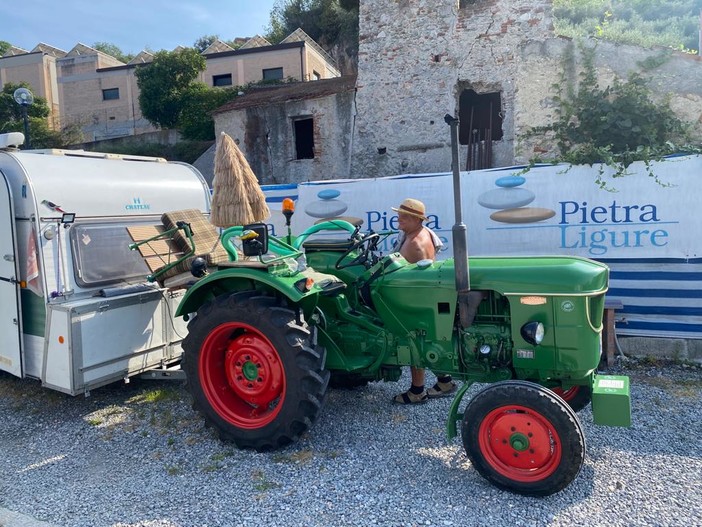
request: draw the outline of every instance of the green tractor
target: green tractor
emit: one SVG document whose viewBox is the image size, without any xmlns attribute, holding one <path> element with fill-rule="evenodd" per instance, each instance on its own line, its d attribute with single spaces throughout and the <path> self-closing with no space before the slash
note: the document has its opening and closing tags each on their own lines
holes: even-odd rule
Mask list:
<svg viewBox="0 0 702 527">
<path fill-rule="evenodd" d="M 598 374 L 605 294 L 608 286 L 608 267 L 580 257 L 467 258 L 465 227 L 460 220 L 460 198 L 456 198 L 456 224 L 453 229 L 454 258 L 434 262 L 427 260 L 411 264 L 398 254 L 378 255 L 379 242 L 391 233 L 360 232 L 359 227 L 339 219 L 316 224 L 296 237 L 281 239 L 268 235 L 265 224 L 231 227 L 220 238 L 232 260 L 202 278 L 186 292 L 176 314 L 189 320 L 182 364 L 195 407 L 224 439 L 244 448 L 266 451 L 287 446 L 309 429 L 321 412 L 329 385 L 355 386 L 378 380 L 398 381 L 403 366 L 418 366 L 463 381 L 450 407 L 446 432 L 451 439 L 460 431 L 467 455 L 480 474 L 497 486 L 523 495 L 544 496 L 562 490 L 577 476 L 585 457 L 585 438 L 576 412 L 591 403 L 595 423 L 618 426 L 630 425 L 629 379 Z M 455 196 L 459 196 L 455 120 L 447 116 L 452 131 Z M 461 405 L 468 388 L 475 383 L 491 383 Z"/>
</svg>

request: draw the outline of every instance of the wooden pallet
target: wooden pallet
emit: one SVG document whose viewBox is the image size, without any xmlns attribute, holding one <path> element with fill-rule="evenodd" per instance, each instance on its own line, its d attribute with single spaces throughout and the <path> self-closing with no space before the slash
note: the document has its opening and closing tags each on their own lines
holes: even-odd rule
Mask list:
<svg viewBox="0 0 702 527">
<path fill-rule="evenodd" d="M 140 245 L 137 249 L 144 259 L 149 269 L 152 273 L 182 257 L 183 253 L 172 239 L 163 237 Z M 134 242 L 139 242 L 162 234 L 167 229 L 162 225 L 146 225 L 144 226 L 137 226 L 127 227 L 128 233 Z"/>
</svg>

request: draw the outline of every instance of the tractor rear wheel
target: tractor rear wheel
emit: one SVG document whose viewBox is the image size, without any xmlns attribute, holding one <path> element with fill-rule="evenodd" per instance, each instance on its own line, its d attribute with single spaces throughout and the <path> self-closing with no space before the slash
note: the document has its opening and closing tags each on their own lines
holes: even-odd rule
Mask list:
<svg viewBox="0 0 702 527">
<path fill-rule="evenodd" d="M 578 474 L 584 461 L 585 443 L 583 432 L 576 414 L 562 399 L 555 397 L 551 391 L 537 384 L 526 381 L 506 381 L 490 385 L 480 392 L 470 401 L 465 411 L 462 426 L 462 438 L 467 454 L 473 465 L 480 474 L 495 485 L 509 491 L 529 496 L 546 496 L 558 492 L 570 484 Z"/>
<path fill-rule="evenodd" d="M 279 300 L 252 292 L 242 292 L 221 296 L 203 305 L 189 324 L 187 336 L 183 342 L 184 352 L 182 366 L 187 376 L 187 387 L 193 399 L 193 408 L 203 414 L 207 424 L 215 427 L 221 439 L 234 442 L 238 447 L 266 451 L 279 448 L 294 442 L 309 428 L 319 415 L 326 395 L 329 374 L 324 368 L 324 350 L 315 346 L 307 323 L 298 321 L 294 311 L 282 306 Z"/>
</svg>

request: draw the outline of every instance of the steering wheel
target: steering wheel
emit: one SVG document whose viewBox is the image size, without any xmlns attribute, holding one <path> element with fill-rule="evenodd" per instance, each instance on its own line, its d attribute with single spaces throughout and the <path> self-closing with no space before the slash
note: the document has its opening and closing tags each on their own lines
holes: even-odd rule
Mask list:
<svg viewBox="0 0 702 527">
<path fill-rule="evenodd" d="M 342 254 L 335 264 L 335 268 L 339 270 L 358 265 L 364 265 L 368 262 L 375 263 L 373 261 L 376 257 L 373 253 L 377 248 L 380 235 L 374 232 L 370 232 L 357 241 Z M 352 260 L 348 262 L 342 263 L 344 259 L 359 248 L 362 248 L 359 254 Z"/>
</svg>

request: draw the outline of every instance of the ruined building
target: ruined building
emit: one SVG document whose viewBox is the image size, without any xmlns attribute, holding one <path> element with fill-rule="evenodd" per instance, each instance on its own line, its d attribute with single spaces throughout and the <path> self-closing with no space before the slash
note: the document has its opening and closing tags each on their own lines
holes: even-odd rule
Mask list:
<svg viewBox="0 0 702 527">
<path fill-rule="evenodd" d="M 216 128 L 240 140 L 255 172 L 264 184 L 321 179 L 371 177 L 450 170 L 450 133 L 443 119 L 446 112 L 460 117 L 461 169 L 508 166 L 526 162 L 536 155 L 547 157 L 554 152 L 552 143 L 528 137 L 527 130 L 553 122 L 555 108 L 553 87 L 565 69 L 570 82 L 577 82 L 580 60 L 579 43 L 554 35 L 550 0 L 360 0 L 359 61 L 354 94 L 349 92 L 349 82 L 323 81 L 330 89 L 319 87 L 314 91 L 289 86 L 286 101 L 269 91 L 270 100 L 260 93 L 243 97 L 214 115 Z M 596 47 L 595 63 L 603 86 L 640 69 L 643 62 L 654 57 L 659 65 L 647 72 L 652 90 L 662 97 L 670 95 L 671 105 L 681 119 L 698 124 L 702 115 L 702 65 L 699 57 L 661 49 L 650 49 L 591 41 L 583 45 Z M 297 145 L 301 142 L 308 144 L 302 156 Z"/>
</svg>

